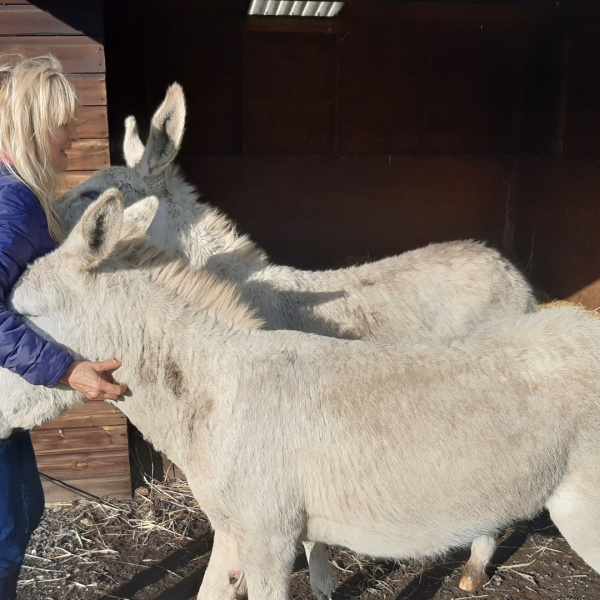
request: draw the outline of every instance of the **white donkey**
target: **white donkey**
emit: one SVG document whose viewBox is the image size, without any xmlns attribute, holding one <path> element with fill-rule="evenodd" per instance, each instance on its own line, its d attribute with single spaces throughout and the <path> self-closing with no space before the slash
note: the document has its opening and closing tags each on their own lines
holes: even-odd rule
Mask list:
<svg viewBox="0 0 600 600">
<path fill-rule="evenodd" d="M 264 252 L 245 235 L 239 235 L 233 223 L 211 206 L 199 202 L 196 190 L 184 181 L 174 163 L 182 139 L 185 120 L 185 101 L 181 87 L 176 83 L 169 88 L 165 99 L 153 117 L 148 143 L 144 146 L 137 135 L 134 117 L 128 117 L 124 149 L 129 167 L 110 167 L 100 171 L 57 200 L 57 210 L 66 232 L 70 231 L 90 203 L 111 186 L 120 189 L 127 207 L 148 196 L 156 196 L 160 202 L 159 211 L 148 232 L 153 243 L 187 261 L 193 268 L 203 268 L 221 279 L 235 284 L 244 299 L 254 307 L 269 329 L 293 329 L 335 337 L 381 341 L 413 341 L 468 331 L 476 324 L 491 317 L 532 311 L 536 305 L 530 286 L 519 272 L 496 251 L 476 242 L 466 241 L 436 244 L 364 265 L 336 270 L 307 271 L 269 263 Z"/>
<path fill-rule="evenodd" d="M 95 360 L 115 356 L 124 360 L 119 378 L 130 386 L 130 394 L 118 406 L 151 442 L 183 467 L 196 498 L 225 546 L 233 549 L 246 576 L 250 600 L 285 600 L 298 540 L 348 546 L 357 552 L 400 560 L 439 555 L 532 516 L 545 507 L 573 549 L 596 571 L 600 571 L 600 324 L 599 319 L 568 307 L 494 320 L 477 327 L 471 334 L 418 343 L 386 344 L 336 339 L 291 331 L 266 331 L 231 287 L 168 257 L 132 233 L 122 239 L 123 206 L 115 189 L 91 206 L 61 248 L 30 265 L 12 293 L 12 306 L 36 328 L 80 356 Z M 76 392 L 35 388 L 7 371 L 0 370 L 1 409 L 5 427 L 32 427 L 81 400 Z M 204 580 L 198 598 L 215 598 L 215 582 Z"/>
<path fill-rule="evenodd" d="M 160 199 L 159 213 L 149 228 L 149 236 L 156 245 L 184 259 L 195 268 L 203 268 L 220 279 L 235 284 L 246 302 L 255 308 L 268 329 L 292 329 L 340 338 L 380 341 L 416 341 L 466 332 L 482 321 L 497 316 L 529 312 L 534 310 L 535 302 L 530 286 L 519 272 L 497 252 L 479 243 L 466 241 L 437 244 L 371 263 L 339 270 L 308 271 L 270 264 L 262 250 L 254 245 L 247 236 L 238 234 L 233 223 L 209 205 L 199 202 L 196 190 L 182 179 L 174 162 L 180 146 L 185 122 L 185 101 L 181 86 L 173 84 L 153 117 L 148 143 L 145 147 L 139 139 L 134 117 L 127 118 L 124 151 L 129 167 L 110 167 L 100 171 L 59 199 L 58 212 L 66 231 L 71 230 L 87 206 L 108 188 L 118 187 L 128 207 L 152 194 Z M 325 547 L 307 545 L 307 552 L 311 573 L 311 584 L 319 600 L 330 597 L 332 583 Z M 481 539 L 474 546 L 473 557 L 460 584 L 461 588 L 472 591 L 481 587 L 487 580 L 483 567 L 495 547 L 493 540 Z M 240 571 L 233 556 L 225 549 L 220 553 L 220 541 L 216 538 L 209 570 L 209 580 L 218 563 L 224 581 L 234 581 L 229 595 L 218 600 L 232 598 L 239 584 Z M 138 218 L 145 219 L 142 207 Z"/>
</svg>

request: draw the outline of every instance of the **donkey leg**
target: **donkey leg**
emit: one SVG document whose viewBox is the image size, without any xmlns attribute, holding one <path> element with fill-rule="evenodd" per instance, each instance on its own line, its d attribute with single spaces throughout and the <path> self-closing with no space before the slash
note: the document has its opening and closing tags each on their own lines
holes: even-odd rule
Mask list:
<svg viewBox="0 0 600 600">
<path fill-rule="evenodd" d="M 239 540 L 239 547 L 241 562 L 246 579 L 248 590 L 248 596 L 253 600 L 288 600 L 290 579 L 296 555 L 296 539 L 285 535 L 272 534 L 267 536 L 264 531 L 255 535 L 246 534 L 243 540 Z"/>
<path fill-rule="evenodd" d="M 310 582 L 312 590 L 317 600 L 330 600 L 333 588 L 333 580 L 329 563 L 326 546 L 324 544 L 315 542 L 303 542 L 310 570 Z"/>
<path fill-rule="evenodd" d="M 460 589 L 470 592 L 479 591 L 488 580 L 485 569 L 495 550 L 497 545 L 494 536 L 484 535 L 474 539 L 471 548 L 471 556 L 464 568 L 462 577 L 459 584 Z"/>
<path fill-rule="evenodd" d="M 585 562 L 597 572 L 600 573 L 600 473 L 595 468 L 592 474 L 585 479 L 572 477 L 570 481 L 560 486 L 547 503 L 551 518 L 571 547 Z"/>
<path fill-rule="evenodd" d="M 215 530 L 214 542 L 210 560 L 204 575 L 200 589 L 196 600 L 235 600 L 241 592 L 240 588 L 243 583 L 243 577 L 238 556 L 237 545 L 233 539 L 225 533 Z"/>
</svg>

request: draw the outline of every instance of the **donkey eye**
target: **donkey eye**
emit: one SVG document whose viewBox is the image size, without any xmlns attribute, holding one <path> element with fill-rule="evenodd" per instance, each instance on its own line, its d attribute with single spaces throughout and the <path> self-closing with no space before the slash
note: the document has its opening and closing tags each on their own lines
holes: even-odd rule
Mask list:
<svg viewBox="0 0 600 600">
<path fill-rule="evenodd" d="M 83 192 L 80 197 L 81 199 L 90 200 L 96 200 L 100 195 L 100 191 L 96 190 L 88 190 L 90 191 Z"/>
</svg>

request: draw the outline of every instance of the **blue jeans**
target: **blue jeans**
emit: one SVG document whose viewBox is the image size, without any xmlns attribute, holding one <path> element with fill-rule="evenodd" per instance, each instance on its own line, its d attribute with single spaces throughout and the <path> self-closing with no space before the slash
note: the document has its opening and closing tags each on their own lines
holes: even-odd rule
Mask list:
<svg viewBox="0 0 600 600">
<path fill-rule="evenodd" d="M 33 531 L 39 524 L 44 508 L 44 496 L 29 432 L 16 430 L 8 439 L 0 440 L 0 600 L 15 600 L 16 596 L 17 580 L 28 542 Z"/>
</svg>

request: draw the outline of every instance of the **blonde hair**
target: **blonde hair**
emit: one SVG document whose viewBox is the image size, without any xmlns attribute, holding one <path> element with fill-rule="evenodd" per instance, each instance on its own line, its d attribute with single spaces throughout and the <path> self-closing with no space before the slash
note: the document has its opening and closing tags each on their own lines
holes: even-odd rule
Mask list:
<svg viewBox="0 0 600 600">
<path fill-rule="evenodd" d="M 0 63 L 0 155 L 9 171 L 27 185 L 38 198 L 47 217 L 49 230 L 53 238 L 58 242 L 62 236 L 61 227 L 53 206 L 55 196 L 62 181 L 63 175 L 54 163 L 51 142 L 52 131 L 77 119 L 79 101 L 74 88 L 63 73 L 61 63 L 52 54 L 28 59 L 18 56 Z"/>
</svg>

